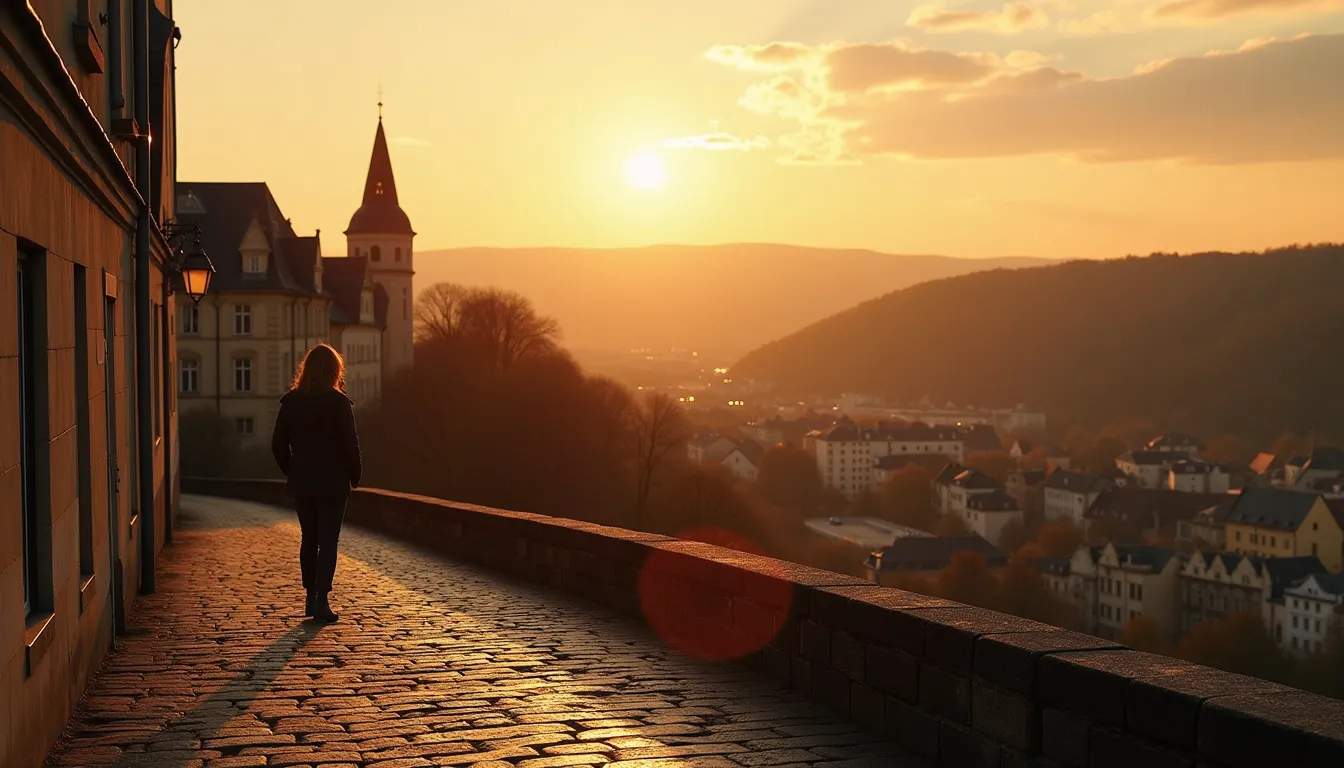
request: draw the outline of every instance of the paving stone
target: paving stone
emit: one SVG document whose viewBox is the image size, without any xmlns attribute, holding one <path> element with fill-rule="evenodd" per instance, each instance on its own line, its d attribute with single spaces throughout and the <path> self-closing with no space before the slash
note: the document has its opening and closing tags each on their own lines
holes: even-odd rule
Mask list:
<svg viewBox="0 0 1344 768">
<path fill-rule="evenodd" d="M 743 666 L 703 662 L 677 654 L 645 627 L 623 616 L 353 527 L 343 530 L 333 603 L 342 620 L 329 626 L 304 621 L 297 563 L 298 531 L 292 511 L 187 495 L 173 544 L 163 551 L 157 592 L 140 598 L 129 620 L 132 630 L 106 660 L 49 764 L 83 768 L 302 768 L 437 768 L 560 768 L 604 765 L 608 768 L 730 768 L 831 765 L 906 768 L 925 765 L 877 736 Z M 876 675 L 890 689 L 914 688 L 914 677 L 889 657 L 875 657 L 850 637 L 816 625 L 807 628 L 806 645 L 822 666 L 837 652 L 844 674 L 817 665 L 816 683 L 847 705 L 853 681 Z"/>
</svg>

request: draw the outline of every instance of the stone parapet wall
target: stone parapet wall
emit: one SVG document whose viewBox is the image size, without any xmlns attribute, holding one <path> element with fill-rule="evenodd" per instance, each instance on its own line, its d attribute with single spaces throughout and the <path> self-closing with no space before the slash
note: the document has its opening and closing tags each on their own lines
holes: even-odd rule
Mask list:
<svg viewBox="0 0 1344 768">
<path fill-rule="evenodd" d="M 347 522 L 586 598 L 616 611 L 641 617 L 671 645 L 703 656 L 740 661 L 865 726 L 884 733 L 942 766 L 1098 768 L 1116 766 L 1339 768 L 1344 765 L 1344 703 L 1283 686 L 1128 649 L 1111 642 L 1013 616 L 874 585 L 852 577 L 700 543 L 540 515 L 496 510 L 386 491 L 361 489 L 352 494 Z M 188 478 L 184 492 L 289 506 L 282 482 Z"/>
</svg>

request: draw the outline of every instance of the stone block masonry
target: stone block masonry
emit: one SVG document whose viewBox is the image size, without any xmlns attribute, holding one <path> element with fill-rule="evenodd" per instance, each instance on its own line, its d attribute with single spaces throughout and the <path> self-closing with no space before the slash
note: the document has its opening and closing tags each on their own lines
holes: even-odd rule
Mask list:
<svg viewBox="0 0 1344 768">
<path fill-rule="evenodd" d="M 880 730 L 910 750 L 944 766 L 1139 766 L 1339 768 L 1344 765 L 1344 703 L 1271 683 L 1131 650 L 1107 641 L 1020 618 L 870 584 L 851 577 L 699 543 L 533 514 L 503 511 L 378 490 L 359 490 L 352 496 L 347 521 L 362 526 L 646 619 L 672 647 L 700 656 L 734 660 L 771 677 L 845 717 Z M 186 480 L 188 492 L 287 506 L 283 485 L 274 481 Z"/>
</svg>

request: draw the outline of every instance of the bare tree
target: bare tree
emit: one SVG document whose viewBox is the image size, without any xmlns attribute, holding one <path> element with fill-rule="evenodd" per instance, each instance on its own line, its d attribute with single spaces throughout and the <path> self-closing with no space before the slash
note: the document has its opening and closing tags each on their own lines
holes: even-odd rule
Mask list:
<svg viewBox="0 0 1344 768">
<path fill-rule="evenodd" d="M 636 513 L 641 516 L 644 512 L 656 478 L 660 470 L 677 451 L 684 448 L 687 431 L 687 422 L 677 402 L 664 393 L 651 393 L 629 410 L 631 427 L 636 451 Z"/>
<path fill-rule="evenodd" d="M 559 326 L 554 319 L 539 315 L 528 299 L 516 293 L 493 288 L 470 288 L 441 282 L 423 291 L 416 303 L 416 333 L 420 341 L 454 346 L 464 353 L 475 355 L 497 370 L 505 370 L 520 360 L 558 353 Z"/>
<path fill-rule="evenodd" d="M 438 283 L 421 292 L 414 305 L 415 333 L 418 341 L 452 341 L 460 336 L 460 306 L 468 290 L 460 286 L 448 283 Z"/>
</svg>

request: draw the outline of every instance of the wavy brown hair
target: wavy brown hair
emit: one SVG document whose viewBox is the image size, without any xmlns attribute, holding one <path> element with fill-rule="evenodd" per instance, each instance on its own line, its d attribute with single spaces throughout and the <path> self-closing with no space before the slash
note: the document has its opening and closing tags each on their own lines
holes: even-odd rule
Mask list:
<svg viewBox="0 0 1344 768">
<path fill-rule="evenodd" d="M 306 354 L 296 370 L 291 386 L 291 391 L 300 391 L 310 393 L 319 393 L 330 388 L 345 393 L 345 366 L 342 356 L 331 346 L 323 343 L 315 346 Z"/>
</svg>

